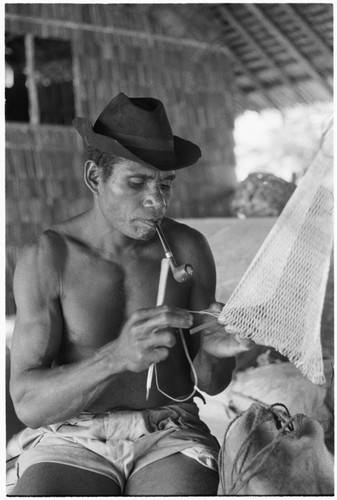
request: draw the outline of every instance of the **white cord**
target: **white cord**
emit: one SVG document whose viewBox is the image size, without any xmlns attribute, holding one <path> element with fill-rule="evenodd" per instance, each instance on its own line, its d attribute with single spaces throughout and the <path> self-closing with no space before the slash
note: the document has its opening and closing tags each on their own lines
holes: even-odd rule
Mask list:
<svg viewBox="0 0 337 500">
<path fill-rule="evenodd" d="M 152 364 L 153 368 L 157 390 L 162 394 L 172 400 L 176 402 L 185 402 L 189 400 L 195 394 L 198 389 L 197 384 L 198 384 L 198 380 L 196 371 L 190 356 L 188 350 L 184 336 L 181 327 L 179 330 L 181 340 L 184 350 L 187 359 L 190 365 L 194 380 L 194 386 L 193 390 L 190 395 L 184 398 L 180 399 L 175 398 L 164 392 L 159 386 L 157 368 L 156 364 Z M 204 310 L 202 311 L 188 311 L 195 314 L 200 314 L 209 315 L 217 318 L 221 312 L 215 311 L 210 311 Z"/>
<path fill-rule="evenodd" d="M 213 317 L 218 318 L 221 312 L 219 311 L 212 311 L 206 310 L 196 311 L 192 311 L 190 310 L 189 312 L 194 314 L 198 314 L 209 315 Z"/>
<path fill-rule="evenodd" d="M 194 388 L 190 395 L 184 398 L 180 399 L 175 398 L 169 395 L 160 389 L 158 379 L 157 367 L 155 363 L 151 364 L 148 370 L 146 385 L 146 401 L 149 397 L 149 395 L 154 373 L 157 390 L 163 395 L 176 402 L 184 402 L 189 400 L 195 394 L 198 389 L 197 387 L 198 381 L 197 374 L 189 353 L 181 327 L 179 330 L 181 340 L 186 357 L 190 365 L 194 380 Z M 165 292 L 168 272 L 169 268 L 169 259 L 166 253 L 166 258 L 162 259 L 158 290 L 157 301 L 156 305 L 158 306 L 164 303 Z M 209 315 L 214 317 L 218 317 L 220 313 L 205 310 L 203 311 L 190 311 L 188 312 Z"/>
<path fill-rule="evenodd" d="M 182 399 L 178 399 L 171 396 L 166 393 L 160 389 L 158 379 L 157 369 L 156 365 L 154 365 L 154 369 L 156 385 L 158 391 L 165 396 L 172 400 L 176 402 L 184 402 L 189 400 L 196 392 L 198 388 L 197 387 L 198 382 L 197 375 L 196 371 L 190 356 L 188 350 L 184 336 L 181 328 L 179 328 L 179 330 L 180 336 L 185 353 L 185 354 L 190 365 L 194 380 L 194 386 L 193 390 L 190 395 Z"/>
</svg>

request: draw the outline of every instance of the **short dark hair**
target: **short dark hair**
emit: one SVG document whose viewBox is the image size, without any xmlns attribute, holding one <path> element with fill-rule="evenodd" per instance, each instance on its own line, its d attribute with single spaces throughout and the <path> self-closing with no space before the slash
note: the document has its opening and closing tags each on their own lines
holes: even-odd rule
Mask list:
<svg viewBox="0 0 337 500">
<path fill-rule="evenodd" d="M 114 165 L 118 163 L 122 159 L 118 156 L 109 154 L 103 152 L 99 149 L 95 147 L 91 146 L 85 146 L 85 153 L 86 161 L 91 161 L 95 163 L 98 167 L 100 176 L 103 183 L 107 182 L 111 175 L 113 170 Z"/>
</svg>

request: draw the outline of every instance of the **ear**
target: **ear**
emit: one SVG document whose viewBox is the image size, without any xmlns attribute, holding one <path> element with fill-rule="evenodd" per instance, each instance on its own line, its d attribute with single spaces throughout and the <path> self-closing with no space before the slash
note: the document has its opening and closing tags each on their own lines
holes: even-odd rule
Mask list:
<svg viewBox="0 0 337 500">
<path fill-rule="evenodd" d="M 99 191 L 99 173 L 98 168 L 95 162 L 89 160 L 85 162 L 84 169 L 84 179 L 85 183 L 90 190 L 93 194 L 97 195 Z"/>
</svg>

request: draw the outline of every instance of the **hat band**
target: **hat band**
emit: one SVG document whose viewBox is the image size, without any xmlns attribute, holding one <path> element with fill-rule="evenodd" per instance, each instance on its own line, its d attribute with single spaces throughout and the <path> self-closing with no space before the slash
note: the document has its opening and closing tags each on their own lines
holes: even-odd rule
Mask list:
<svg viewBox="0 0 337 500">
<path fill-rule="evenodd" d="M 168 139 L 146 138 L 137 136 L 129 135 L 118 133 L 113 132 L 113 137 L 119 141 L 123 146 L 129 148 L 146 149 L 160 151 L 172 151 L 174 147 L 173 139 Z"/>
</svg>

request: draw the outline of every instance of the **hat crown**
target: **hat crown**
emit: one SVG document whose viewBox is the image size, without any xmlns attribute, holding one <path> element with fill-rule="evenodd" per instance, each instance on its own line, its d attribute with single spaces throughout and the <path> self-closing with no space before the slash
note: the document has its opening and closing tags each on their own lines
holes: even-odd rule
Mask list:
<svg viewBox="0 0 337 500">
<path fill-rule="evenodd" d="M 173 140 L 173 134 L 163 104 L 158 99 L 152 98 L 130 98 L 121 92 L 113 99 L 109 103 L 98 117 L 94 125 L 93 130 L 97 133 L 118 139 L 122 135 L 156 139 Z"/>
<path fill-rule="evenodd" d="M 88 118 L 76 117 L 73 121 L 74 126 L 82 137 L 86 146 L 96 147 L 104 153 L 121 157 L 135 162 L 148 164 L 165 171 L 183 168 L 196 163 L 201 155 L 200 148 L 195 144 L 173 134 L 162 102 L 154 98 L 128 97 L 121 92 L 107 105 L 97 119 L 93 127 Z"/>
</svg>

